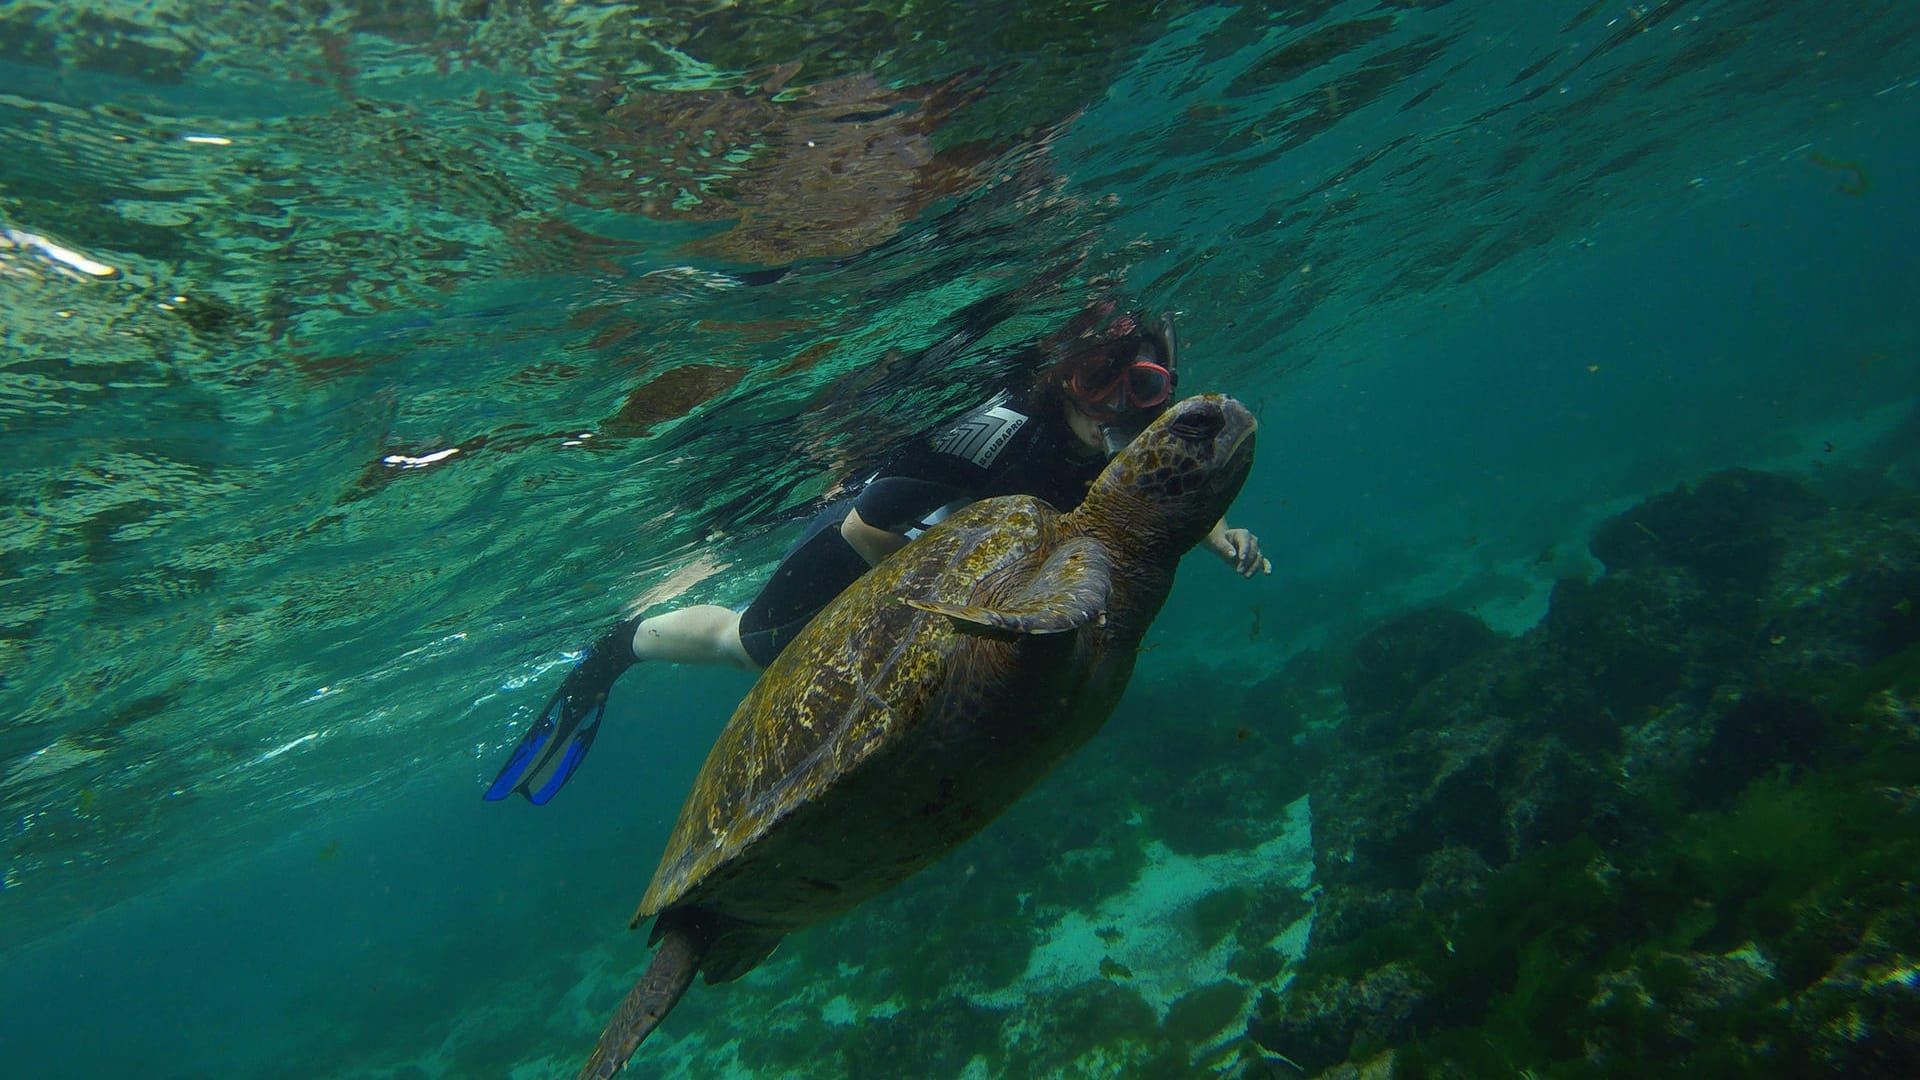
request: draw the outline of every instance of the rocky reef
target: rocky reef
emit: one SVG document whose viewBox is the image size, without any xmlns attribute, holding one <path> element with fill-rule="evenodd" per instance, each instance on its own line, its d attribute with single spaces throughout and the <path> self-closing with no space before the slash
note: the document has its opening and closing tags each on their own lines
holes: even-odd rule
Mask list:
<svg viewBox="0 0 1920 1080">
<path fill-rule="evenodd" d="M 1836 500 L 1786 476 L 1732 469 L 1646 500 L 1598 526 L 1589 544 L 1605 573 L 1556 585 L 1546 618 L 1518 638 L 1504 639 L 1464 612 L 1406 613 L 1369 630 L 1340 659 L 1289 669 L 1271 700 L 1306 700 L 1337 686 L 1348 710 L 1343 722 L 1308 734 L 1318 910 L 1309 947 L 1285 991 L 1263 993 L 1246 1028 L 1251 1042 L 1310 1076 L 1920 1076 L 1920 499 L 1885 492 Z"/>
</svg>

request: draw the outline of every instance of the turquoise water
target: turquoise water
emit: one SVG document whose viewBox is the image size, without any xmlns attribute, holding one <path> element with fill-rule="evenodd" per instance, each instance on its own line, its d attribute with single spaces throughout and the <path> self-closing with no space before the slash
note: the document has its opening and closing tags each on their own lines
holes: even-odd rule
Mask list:
<svg viewBox="0 0 1920 1080">
<path fill-rule="evenodd" d="M 1000 824 L 896 896 L 800 937 L 740 985 L 697 988 L 636 1060 L 678 1075 L 1152 1075 L 1118 1046 L 1193 992 L 1229 982 L 1245 991 L 1174 1074 L 1229 1071 L 1208 1057 L 1287 976 L 1251 969 L 1191 920 L 1194 902 L 1227 886 L 1298 898 L 1313 870 L 1304 787 L 1265 783 L 1291 752 L 1258 688 L 1301 650 L 1335 645 L 1408 606 L 1440 601 L 1515 635 L 1541 621 L 1555 580 L 1599 573 L 1585 546 L 1596 523 L 1650 495 L 1732 464 L 1808 478 L 1914 476 L 1889 447 L 1919 395 L 1920 13 L 1910 5 L 1767 2 L 919 5 L 147 2 L 19 0 L 0 12 L 0 806 L 0 1054 L 16 1076 L 569 1076 L 647 952 L 626 926 L 694 769 L 747 682 L 737 674 L 639 669 L 624 679 L 590 764 L 552 806 L 482 805 L 478 794 L 586 635 L 637 604 L 745 601 L 817 500 L 1012 369 L 1027 346 L 1111 282 L 1181 318 L 1184 388 L 1231 391 L 1260 415 L 1259 462 L 1231 518 L 1260 534 L 1276 573 L 1250 585 L 1192 556 L 1110 731 Z M 1177 801 L 1185 766 L 1239 793 L 1232 840 L 1168 844 L 1220 810 Z M 1227 940 L 1299 955 L 1310 905 Z"/>
</svg>

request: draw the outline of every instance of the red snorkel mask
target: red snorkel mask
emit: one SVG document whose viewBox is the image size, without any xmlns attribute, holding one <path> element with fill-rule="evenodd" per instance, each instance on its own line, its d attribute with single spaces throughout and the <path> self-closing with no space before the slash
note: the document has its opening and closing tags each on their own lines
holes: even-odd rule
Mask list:
<svg viewBox="0 0 1920 1080">
<path fill-rule="evenodd" d="M 1173 376 L 1168 368 L 1153 360 L 1137 358 L 1108 366 L 1106 371 L 1096 374 L 1083 370 L 1076 372 L 1068 382 L 1067 389 L 1079 402 L 1093 410 L 1117 414 L 1128 408 L 1149 409 L 1164 404 L 1171 395 Z"/>
<path fill-rule="evenodd" d="M 1066 381 L 1063 389 L 1089 412 L 1119 415 L 1130 410 L 1157 410 L 1168 402 L 1177 384 L 1177 354 L 1171 318 L 1163 316 L 1155 330 L 1142 332 L 1136 315 L 1128 314 L 1118 319 L 1106 333 L 1122 335 L 1105 348 L 1104 364 L 1095 357 L 1081 363 Z"/>
<path fill-rule="evenodd" d="M 1061 386 L 1065 394 L 1086 414 L 1103 418 L 1101 428 L 1105 451 L 1110 458 L 1142 431 L 1166 406 L 1177 387 L 1177 341 L 1171 316 L 1162 316 L 1152 330 L 1142 328 L 1140 315 L 1129 313 L 1115 320 L 1101 336 L 1107 339 L 1104 350 L 1085 357 Z"/>
</svg>

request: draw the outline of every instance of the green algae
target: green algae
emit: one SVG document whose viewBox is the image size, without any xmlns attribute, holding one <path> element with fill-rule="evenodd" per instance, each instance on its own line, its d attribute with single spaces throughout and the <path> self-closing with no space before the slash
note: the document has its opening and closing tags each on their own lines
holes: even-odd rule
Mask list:
<svg viewBox="0 0 1920 1080">
<path fill-rule="evenodd" d="M 831 1045 L 809 1047 L 817 1060 L 827 1060 L 837 1050 L 843 1075 L 852 1080 L 882 1080 L 899 1076 L 902 1064 L 910 1062 L 927 1075 L 959 1076 L 977 1054 L 991 1055 L 1000 1043 L 1006 1014 L 977 1006 L 958 996 L 946 995 L 921 1001 L 891 1016 L 876 1016 L 839 1029 Z M 783 1043 L 755 1065 L 769 1070 L 792 1063 L 794 1046 Z M 744 1041 L 743 1050 L 754 1040 Z"/>
<path fill-rule="evenodd" d="M 1235 933 L 1243 918 L 1253 905 L 1255 890 L 1244 884 L 1208 893 L 1192 903 L 1185 911 L 1185 918 L 1198 952 L 1208 951 Z"/>
<path fill-rule="evenodd" d="M 1169 1008 L 1162 1026 L 1164 1031 L 1170 1038 L 1189 1044 L 1201 1043 L 1218 1034 L 1240 1019 L 1250 994 L 1247 988 L 1232 982 L 1221 982 L 1196 989 L 1175 1000 Z"/>
<path fill-rule="evenodd" d="M 1241 915 L 1234 931 L 1236 943 L 1244 949 L 1253 950 L 1262 948 L 1314 909 L 1313 892 L 1302 893 L 1289 889 L 1267 888 L 1257 891 L 1248 910 Z"/>
<path fill-rule="evenodd" d="M 1259 985 L 1270 983 L 1276 979 L 1286 970 L 1288 958 L 1277 950 L 1265 945 L 1237 952 L 1229 963 L 1228 970 L 1230 974 L 1250 984 Z"/>
<path fill-rule="evenodd" d="M 1920 642 L 1915 642 L 1880 660 L 1843 683 L 1836 696 L 1836 712 L 1845 715 L 1865 712 L 1875 698 L 1885 694 L 1906 698 L 1920 696 Z"/>
<path fill-rule="evenodd" d="M 1851 513 L 1829 510 L 1793 483 L 1739 471 L 1629 510 L 1594 536 L 1609 573 L 1594 582 L 1561 581 L 1539 630 L 1489 657 L 1471 677 L 1445 676 L 1406 696 L 1402 712 L 1356 717 L 1340 730 L 1349 765 L 1315 791 L 1324 896 L 1314 942 L 1284 994 L 1263 997 L 1248 1034 L 1313 1073 L 1385 1051 L 1410 1075 L 1661 1076 L 1918 1075 L 1920 1058 L 1920 894 L 1910 882 L 1920 856 L 1920 626 L 1913 613 L 1916 548 L 1882 503 Z M 1406 762 L 1469 747 L 1480 776 L 1465 788 Z M 1436 863 L 1439 843 L 1474 852 L 1478 866 Z"/>
<path fill-rule="evenodd" d="M 1706 775 L 1641 779 L 1635 827 L 1538 848 L 1492 872 L 1472 891 L 1426 896 L 1361 930 L 1314 943 L 1284 997 L 1264 996 L 1250 1033 L 1302 1045 L 1269 1048 L 1319 1061 L 1359 1060 L 1390 1048 L 1410 1075 L 1610 1076 L 1631 1064 L 1636 1076 L 1791 1076 L 1848 1067 L 1877 1068 L 1912 1051 L 1920 1024 L 1885 985 L 1910 985 L 1920 952 L 1920 913 L 1909 883 L 1920 858 L 1920 736 L 1907 703 L 1920 687 L 1920 647 L 1910 646 L 1855 675 L 1807 681 L 1789 696 L 1761 691 L 1741 696 L 1718 716 Z M 1356 1010 L 1371 1017 L 1357 1024 L 1330 1019 Z"/>
<path fill-rule="evenodd" d="M 1088 1047 L 1102 1047 L 1108 1056 L 1125 1060 L 1159 1052 L 1158 1014 L 1142 995 L 1129 985 L 1108 980 L 1098 980 L 1077 985 L 1046 998 L 1045 1008 L 1029 1011 L 1025 1025 L 1011 1038 L 1004 1070 L 992 1074 L 1014 1080 L 1052 1076 L 1085 1064 L 1079 1060 Z M 955 1075 L 930 1070 L 923 1075 Z"/>
<path fill-rule="evenodd" d="M 1343 946 L 1311 954 L 1301 966 L 1300 987 L 1408 961 L 1435 984 L 1425 1016 L 1431 1032 L 1402 1049 L 1402 1062 L 1417 1074 L 1492 1075 L 1531 1070 L 1537 1075 L 1604 1076 L 1615 1066 L 1591 1061 L 1594 1047 L 1628 1047 L 1650 1075 L 1728 1076 L 1789 1075 L 1824 1061 L 1781 1029 L 1785 1012 L 1845 954 L 1890 926 L 1911 926 L 1885 916 L 1912 908 L 1905 881 L 1920 862 L 1920 825 L 1906 804 L 1886 792 L 1888 783 L 1920 776 L 1920 757 L 1882 754 L 1796 780 L 1783 770 L 1755 781 L 1727 809 L 1690 813 L 1637 853 L 1608 852 L 1587 836 L 1518 861 L 1493 874 L 1482 902 L 1450 923 L 1426 914 L 1372 931 Z M 1730 980 L 1721 961 L 1732 955 L 1753 955 L 1754 977 Z M 1907 932 L 1879 944 L 1902 956 L 1920 955 L 1920 934 Z M 1355 1040 L 1354 1057 L 1382 1048 Z M 1633 993 L 1606 991 L 1624 982 Z"/>
</svg>

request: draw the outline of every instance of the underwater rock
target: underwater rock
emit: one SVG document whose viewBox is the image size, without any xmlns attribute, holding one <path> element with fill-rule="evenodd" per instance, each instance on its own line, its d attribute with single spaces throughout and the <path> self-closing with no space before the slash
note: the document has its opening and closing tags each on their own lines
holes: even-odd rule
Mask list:
<svg viewBox="0 0 1920 1080">
<path fill-rule="evenodd" d="M 1236 884 L 1206 894 L 1188 906 L 1184 912 L 1188 932 L 1198 952 L 1208 951 L 1234 933 L 1239 923 L 1252 907 L 1256 894 L 1252 885 Z"/>
<path fill-rule="evenodd" d="M 1652 567 L 1609 574 L 1592 582 L 1566 578 L 1555 585 L 1541 630 L 1579 669 L 1583 682 L 1593 687 L 1601 702 L 1621 715 L 1631 715 L 1682 694 L 1694 701 L 1709 693 L 1725 668 L 1740 657 L 1753 632 L 1750 599 L 1736 609 L 1704 588 L 1690 571 L 1671 567 Z"/>
<path fill-rule="evenodd" d="M 1593 547 L 1610 569 L 1596 581 L 1561 581 L 1541 625 L 1431 675 L 1398 683 L 1399 707 L 1351 716 L 1337 731 L 1339 750 L 1311 783 L 1318 899 L 1311 943 L 1284 993 L 1264 1000 L 1249 1035 L 1313 1073 L 1397 1046 L 1399 1066 L 1421 1074 L 1471 1076 L 1568 1070 L 1577 1075 L 1920 1075 L 1920 891 L 1908 869 L 1920 856 L 1920 499 L 1905 496 L 1825 509 L 1794 481 L 1736 470 L 1652 500 L 1602 527 Z"/>
<path fill-rule="evenodd" d="M 1389 1049 L 1360 1062 L 1345 1062 L 1320 1074 L 1320 1080 L 1392 1080 L 1396 1075 L 1396 1053 Z"/>
<path fill-rule="evenodd" d="M 1267 944 L 1315 909 L 1312 889 L 1305 893 L 1283 888 L 1264 888 L 1257 891 L 1248 910 L 1241 916 L 1234 929 L 1235 942 L 1242 948 L 1252 950 L 1265 948 Z"/>
<path fill-rule="evenodd" d="M 1269 946 L 1264 945 L 1237 952 L 1228 966 L 1229 973 L 1248 985 L 1262 985 L 1271 983 L 1285 971 L 1288 961 L 1286 956 Z"/>
<path fill-rule="evenodd" d="M 1312 729 L 1339 722 L 1344 714 L 1341 682 L 1346 676 L 1344 660 L 1319 649 L 1306 649 L 1289 656 L 1280 670 L 1247 681 L 1243 702 L 1239 710 L 1247 726 L 1271 739 L 1284 744 L 1308 734 Z"/>
<path fill-rule="evenodd" d="M 1062 992 L 1030 1000 L 1022 1010 L 1021 1021 L 1009 1040 L 1010 1064 L 1020 1064 L 1022 1072 L 999 1074 L 1045 1076 L 1070 1062 L 1090 1046 L 1130 1039 L 1148 1041 L 1158 1036 L 1159 1015 L 1140 993 L 1123 981 L 1102 979 L 1078 984 Z M 961 1070 L 922 1069 L 923 1059 L 908 1056 L 893 1059 L 891 1076 L 900 1077 L 902 1064 L 910 1064 L 915 1075 L 958 1076 Z"/>
<path fill-rule="evenodd" d="M 1333 1065 L 1372 1054 L 1408 1040 L 1416 1018 L 1433 986 L 1429 980 L 1408 964 L 1393 961 L 1352 979 L 1334 978 L 1318 981 L 1308 990 L 1263 999 L 1261 1013 L 1249 1022 L 1248 1035 L 1262 1048 L 1287 1057 L 1310 1076 Z"/>
<path fill-rule="evenodd" d="M 1702 707 L 1687 703 L 1667 703 L 1648 707 L 1622 729 L 1622 741 L 1614 771 L 1620 778 L 1622 791 L 1628 802 L 1644 804 L 1660 799 L 1665 793 L 1683 789 L 1697 772 L 1707 742 L 1713 734 L 1713 707 L 1711 702 Z"/>
<path fill-rule="evenodd" d="M 1489 861 L 1500 860 L 1503 806 L 1498 789 L 1499 765 L 1513 730 L 1512 720 L 1489 716 L 1468 728 L 1411 732 L 1396 753 L 1353 757 L 1339 762 L 1316 783 L 1312 795 L 1316 873 L 1323 892 L 1314 932 L 1314 946 L 1340 943 L 1367 930 L 1399 920 L 1411 902 L 1407 891 L 1417 886 L 1420 858 L 1448 844 L 1473 848 Z"/>
<path fill-rule="evenodd" d="M 1621 805 L 1618 782 L 1590 754 L 1574 751 L 1552 735 L 1525 741 L 1510 764 L 1502 788 L 1502 855 L 1517 857 L 1545 845 L 1562 842 L 1584 833 L 1605 841 L 1612 841 L 1634 826 L 1632 811 Z"/>
<path fill-rule="evenodd" d="M 1351 715 L 1406 708 L 1420 689 L 1440 675 L 1504 640 L 1474 615 L 1446 608 L 1427 608 L 1394 617 L 1368 631 L 1353 645 L 1343 689 Z"/>
<path fill-rule="evenodd" d="M 1244 986 L 1228 981 L 1201 987 L 1181 996 L 1170 1005 L 1161 1028 L 1170 1037 L 1184 1043 L 1201 1043 L 1239 1023 L 1250 993 Z"/>
<path fill-rule="evenodd" d="M 1690 791 L 1695 805 L 1708 806 L 1725 800 L 1761 774 L 1779 765 L 1801 765 L 1810 761 L 1825 733 L 1827 719 L 1811 702 L 1759 692 L 1742 695 L 1728 703 L 1714 720 L 1710 737 L 1701 749 Z"/>
<path fill-rule="evenodd" d="M 1240 762 L 1177 777 L 1181 781 L 1149 803 L 1153 834 L 1177 854 L 1200 856 L 1257 847 L 1272 836 L 1273 823 L 1283 817 L 1285 805 L 1304 792 L 1306 784 L 1304 776 L 1289 784 L 1286 773 L 1275 776 L 1272 783 L 1248 784 L 1249 768 L 1259 768 L 1259 763 Z"/>
<path fill-rule="evenodd" d="M 1911 907 L 1882 916 L 1864 937 L 1857 949 L 1841 957 L 1819 981 L 1797 996 L 1791 1014 L 1792 1034 L 1810 1062 L 1834 1075 L 1863 1076 L 1920 1076 L 1920 951 L 1913 947 L 1920 942 L 1916 911 Z"/>
<path fill-rule="evenodd" d="M 1736 468 L 1713 473 L 1690 488 L 1686 484 L 1650 499 L 1599 525 L 1590 541 L 1590 551 L 1612 573 L 1630 569 L 1681 567 L 1692 571 L 1704 580 L 1727 585 L 1753 584 L 1771 567 L 1780 549 L 1779 527 L 1820 513 L 1824 502 L 1799 482 L 1776 474 Z"/>
<path fill-rule="evenodd" d="M 891 1016 L 871 1016 L 850 1027 L 840 1045 L 840 1073 L 849 1080 L 891 1080 L 900 1076 L 902 1062 L 911 1062 L 927 1075 L 959 1076 L 977 1053 L 999 1046 L 1006 1014 L 981 1007 L 960 997 L 948 995 L 918 1002 Z M 770 1060 L 768 1066 L 781 1064 Z"/>
<path fill-rule="evenodd" d="M 1419 911 L 1412 887 L 1384 887 L 1351 883 L 1323 882 L 1317 902 L 1308 954 L 1349 945 L 1359 941 L 1372 932 L 1402 924 Z M 1316 877 L 1321 875 L 1317 866 Z"/>
<path fill-rule="evenodd" d="M 1417 888 L 1422 858 L 1447 846 L 1468 847 L 1490 866 L 1499 866 L 1531 848 L 1588 831 L 1609 835 L 1620 831 L 1621 803 L 1609 761 L 1595 749 L 1617 743 L 1620 731 L 1557 651 L 1534 634 L 1442 676 L 1403 714 L 1398 737 L 1384 752 L 1366 753 L 1364 743 L 1331 762 L 1312 785 L 1317 876 L 1334 902 L 1321 908 L 1328 929 L 1373 922 L 1371 918 L 1349 919 L 1332 887 L 1349 883 L 1364 891 Z"/>
<path fill-rule="evenodd" d="M 1269 738 L 1283 743 L 1290 742 L 1305 731 L 1309 723 L 1311 704 L 1300 700 L 1300 687 L 1286 672 L 1279 672 L 1253 683 L 1248 690 L 1241 710 L 1250 728 Z"/>
<path fill-rule="evenodd" d="M 1472 848 L 1456 843 L 1449 843 L 1421 860 L 1421 881 L 1415 892 L 1415 899 L 1421 908 L 1434 911 L 1451 911 L 1479 898 L 1484 893 L 1486 880 L 1491 870 L 1485 859 Z"/>
<path fill-rule="evenodd" d="M 1698 1050 L 1710 1056 L 1716 1065 L 1743 1075 L 1772 1074 L 1772 1048 L 1753 1026 L 1740 1024 L 1731 1014 L 1773 1002 L 1778 989 L 1764 960 L 1748 950 L 1729 955 L 1656 953 L 1635 967 L 1603 975 L 1588 1005 L 1585 1059 L 1602 1070 L 1631 1072 L 1651 1061 L 1673 1060 Z"/>
<path fill-rule="evenodd" d="M 1044 880 L 1051 891 L 1071 893 L 1087 886 L 1079 873 L 1088 869 L 1080 859 L 1060 859 L 1063 874 L 1054 873 L 1050 864 L 1001 857 L 984 844 L 968 849 L 978 859 L 942 869 L 934 887 L 910 892 L 897 912 L 884 913 L 890 923 L 922 927 L 922 941 L 910 960 L 880 970 L 874 993 L 929 997 L 960 988 L 974 992 L 989 991 L 1011 984 L 1026 970 L 1030 950 L 1044 941 L 1043 929 L 1025 914 L 1020 873 L 1038 866 L 1051 867 Z M 865 954 L 870 945 L 868 928 L 853 922 L 819 961 L 830 964 L 845 956 Z M 1131 854 L 1132 848 L 1112 849 L 1118 857 Z"/>
<path fill-rule="evenodd" d="M 1761 635 L 1767 646 L 1758 656 L 1766 680 L 1781 685 L 1831 679 L 1837 674 L 1879 663 L 1920 642 L 1920 501 L 1905 496 L 1825 515 L 1794 530 L 1760 602 L 1766 619 Z"/>
<path fill-rule="evenodd" d="M 1346 946 L 1377 930 L 1394 927 L 1421 913 L 1442 919 L 1477 899 L 1479 884 L 1491 870 L 1528 852 L 1584 834 L 1611 837 L 1640 828 L 1635 811 L 1624 805 L 1616 785 L 1598 766 L 1551 739 L 1517 740 L 1499 752 L 1499 765 L 1490 758 L 1445 760 L 1442 751 L 1398 757 L 1406 767 L 1422 761 L 1439 770 L 1432 780 L 1410 783 L 1397 803 L 1389 797 L 1395 789 L 1376 779 L 1376 803 L 1334 798 L 1330 791 L 1315 793 L 1316 879 L 1321 887 L 1310 950 Z M 1357 772 L 1330 777 L 1330 789 Z"/>
</svg>

